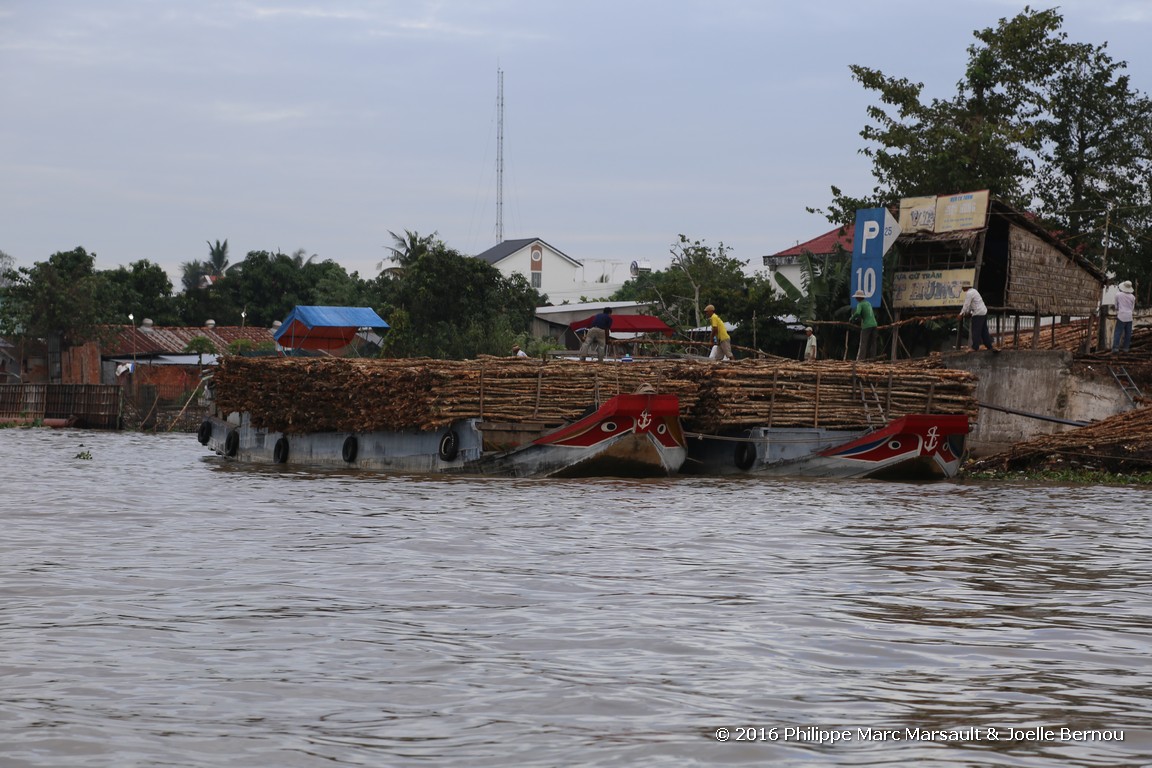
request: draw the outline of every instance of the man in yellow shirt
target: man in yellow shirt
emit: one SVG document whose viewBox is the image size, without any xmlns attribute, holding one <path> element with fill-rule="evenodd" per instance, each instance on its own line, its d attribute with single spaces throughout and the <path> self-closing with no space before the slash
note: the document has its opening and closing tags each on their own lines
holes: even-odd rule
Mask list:
<svg viewBox="0 0 1152 768">
<path fill-rule="evenodd" d="M 713 335 L 713 348 L 710 356 L 711 360 L 727 360 L 734 359 L 731 348 L 730 339 L 725 323 L 715 312 L 715 307 L 710 304 L 705 307 L 704 311 L 710 322 Z"/>
</svg>

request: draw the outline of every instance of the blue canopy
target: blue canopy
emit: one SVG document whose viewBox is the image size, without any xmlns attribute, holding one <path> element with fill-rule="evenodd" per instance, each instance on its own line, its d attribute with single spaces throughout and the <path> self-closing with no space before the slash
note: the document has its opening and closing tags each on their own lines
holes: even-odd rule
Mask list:
<svg viewBox="0 0 1152 768">
<path fill-rule="evenodd" d="M 278 344 L 286 348 L 322 350 L 338 349 L 348 345 L 359 330 L 367 328 L 376 329 L 386 329 L 390 326 L 373 310 L 369 308 L 322 306 L 296 306 L 273 335 Z"/>
</svg>

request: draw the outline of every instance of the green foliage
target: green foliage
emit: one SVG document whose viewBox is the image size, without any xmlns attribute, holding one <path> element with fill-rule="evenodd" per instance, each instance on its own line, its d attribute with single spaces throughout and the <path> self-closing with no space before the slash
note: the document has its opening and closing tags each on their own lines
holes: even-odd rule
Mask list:
<svg viewBox="0 0 1152 768">
<path fill-rule="evenodd" d="M 261 342 L 257 343 L 250 339 L 242 338 L 232 342 L 228 345 L 227 354 L 241 355 L 251 353 L 272 353 L 276 350 L 276 345 L 274 341 Z"/>
<path fill-rule="evenodd" d="M 383 354 L 391 356 L 422 356 L 438 358 L 466 358 L 480 354 L 505 355 L 520 334 L 528 330 L 540 297 L 522 276 L 507 278 L 486 262 L 462 255 L 438 241 L 432 242 L 413 233 L 407 233 L 418 242 L 426 242 L 430 247 L 403 261 L 403 268 L 385 273 L 372 283 L 367 292 L 377 306 L 387 306 L 390 329 L 385 335 Z"/>
<path fill-rule="evenodd" d="M 208 338 L 204 336 L 196 336 L 189 341 L 182 351 L 187 354 L 196 354 L 200 355 L 207 354 L 215 354 L 217 351 L 215 344 Z"/>
<path fill-rule="evenodd" d="M 386 248 L 390 254 L 391 265 L 388 261 L 383 261 L 378 264 L 378 269 L 382 271 L 390 269 L 400 271 L 409 266 L 437 246 L 443 246 L 436 232 L 426 236 L 421 236 L 416 232 L 405 229 L 403 236 L 389 230 L 389 234 L 393 239 L 393 245 Z"/>
<path fill-rule="evenodd" d="M 0 288 L 0 333 L 9 336 L 22 336 L 36 338 L 58 338 L 63 346 L 78 344 L 94 337 L 97 327 L 104 322 L 127 323 L 127 317 L 113 319 L 109 305 L 111 291 L 108 279 L 95 270 L 95 255 L 78 246 L 75 250 L 53 254 L 46 262 L 37 262 L 32 266 L 9 271 L 4 275 L 8 284 Z"/>
<path fill-rule="evenodd" d="M 209 274 L 219 278 L 224 276 L 229 267 L 228 246 L 227 240 L 222 241 L 216 240 L 215 244 L 208 242 L 209 248 L 209 257 L 205 264 L 209 271 Z"/>
<path fill-rule="evenodd" d="M 203 367 L 203 354 L 215 354 L 217 350 L 216 346 L 211 340 L 204 336 L 196 336 L 190 340 L 183 350 L 186 354 L 197 354 L 198 358 L 198 365 Z"/>
<path fill-rule="evenodd" d="M 1112 60 L 1105 47 L 1070 42 L 1062 30 L 1063 18 L 1057 9 L 1038 11 L 1027 7 L 1020 13 L 974 33 L 976 42 L 967 49 L 968 62 L 953 98 L 922 101 L 923 85 L 856 64 L 850 67 L 853 78 L 879 98 L 867 111 L 870 122 L 859 134 L 866 142 L 862 152 L 871 159 L 876 186 L 868 195 L 850 196 L 833 186 L 831 203 L 823 213 L 834 223 L 851 222 L 857 209 L 889 204 L 902 197 L 986 189 L 1015 207 L 1033 211 L 1101 266 L 1152 288 L 1152 137 L 1146 128 L 1152 118 L 1152 101 L 1131 87 L 1123 63 Z"/>
<path fill-rule="evenodd" d="M 642 274 L 628 281 L 611 297 L 613 301 L 637 301 L 654 303 L 659 316 L 676 329 L 700 328 L 708 323 L 703 311 L 706 305 L 713 304 L 724 322 L 739 326 L 733 333 L 733 344 L 769 351 L 784 351 L 792 336 L 779 317 L 795 313 L 795 303 L 779 292 L 764 275 L 745 275 L 746 262 L 733 258 L 722 242 L 713 248 L 698 240 L 694 241 L 681 234 L 671 248 L 672 261 L 670 268 Z"/>
<path fill-rule="evenodd" d="M 139 260 L 126 268 L 121 266 L 101 273 L 108 279 L 111 289 L 109 295 L 109 314 L 115 318 L 126 318 L 131 313 L 139 320 L 150 318 L 158 325 L 180 324 L 179 306 L 172 292 L 172 284 L 163 268 L 147 260 Z"/>
<path fill-rule="evenodd" d="M 269 328 L 274 321 L 283 320 L 296 305 L 325 305 L 324 299 L 339 299 L 341 304 L 357 305 L 361 287 L 360 278 L 348 276 L 342 267 L 328 259 L 318 263 L 315 256 L 306 257 L 302 248 L 290 256 L 279 252 L 253 251 L 248 253 L 245 260 L 231 267 L 227 278 L 199 292 L 207 299 L 217 296 L 222 298 L 222 307 L 209 316 L 224 324 L 241 325 L 240 310 L 247 311 L 246 324 Z"/>
</svg>

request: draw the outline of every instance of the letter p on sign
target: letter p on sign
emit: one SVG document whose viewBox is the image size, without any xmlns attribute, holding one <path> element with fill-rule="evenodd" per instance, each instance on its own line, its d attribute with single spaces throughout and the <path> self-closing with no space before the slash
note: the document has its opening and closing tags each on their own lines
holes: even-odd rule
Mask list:
<svg viewBox="0 0 1152 768">
<path fill-rule="evenodd" d="M 861 246 L 861 254 L 864 255 L 868 254 L 868 249 L 869 241 L 877 238 L 880 233 L 880 225 L 878 221 L 872 220 L 867 220 L 863 222 L 863 234 Z"/>
</svg>

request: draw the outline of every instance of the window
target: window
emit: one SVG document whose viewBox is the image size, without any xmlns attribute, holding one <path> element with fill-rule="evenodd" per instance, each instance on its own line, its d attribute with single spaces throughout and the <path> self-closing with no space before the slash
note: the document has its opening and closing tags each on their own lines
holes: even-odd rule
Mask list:
<svg viewBox="0 0 1152 768">
<path fill-rule="evenodd" d="M 542 284 L 542 274 L 538 271 L 533 271 L 531 274 L 531 284 L 532 288 L 537 289 L 541 288 Z"/>
</svg>

